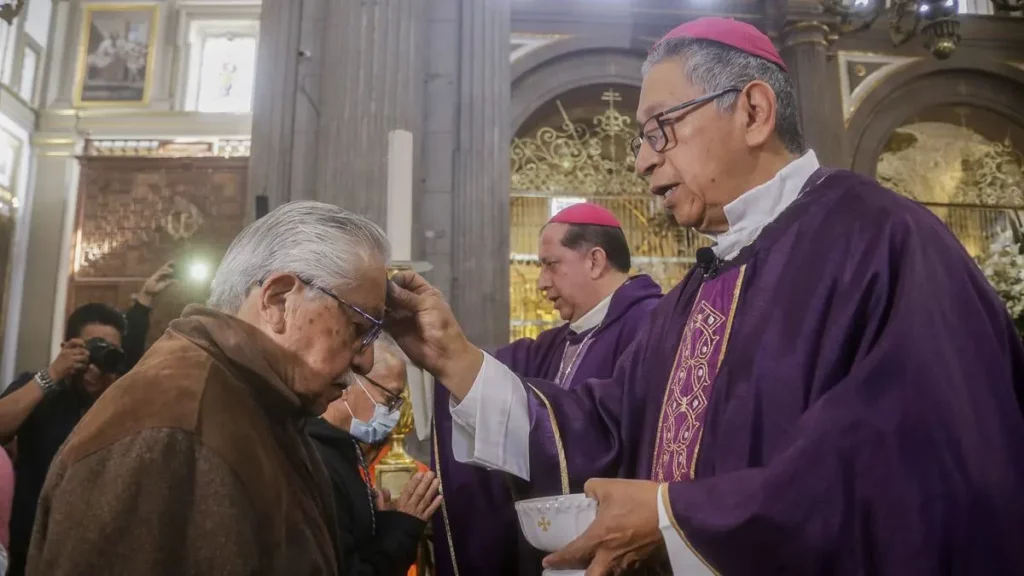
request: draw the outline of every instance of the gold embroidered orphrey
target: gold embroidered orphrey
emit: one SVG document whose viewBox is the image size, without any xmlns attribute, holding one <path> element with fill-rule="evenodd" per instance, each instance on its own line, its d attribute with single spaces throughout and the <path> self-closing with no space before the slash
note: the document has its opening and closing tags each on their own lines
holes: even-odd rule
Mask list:
<svg viewBox="0 0 1024 576">
<path fill-rule="evenodd" d="M 674 482 L 693 478 L 703 430 L 705 413 L 711 399 L 711 392 L 727 347 L 745 274 L 745 266 L 742 266 L 704 284 L 699 289 L 681 338 L 662 404 L 654 450 L 651 478 L 659 482 Z M 706 296 L 705 291 L 711 282 L 723 284 L 710 288 L 711 293 Z"/>
<path fill-rule="evenodd" d="M 666 467 L 672 463 L 671 469 L 692 473 L 690 462 L 686 462 L 688 453 L 687 447 L 693 437 L 700 434 L 701 415 L 709 400 L 706 393 L 710 391 L 709 363 L 721 337 L 718 331 L 726 320 L 726 315 L 715 309 L 706 301 L 699 301 L 695 312 L 687 323 L 677 355 L 675 367 L 670 378 L 668 396 L 663 408 L 661 435 L 664 443 L 664 450 L 655 463 L 655 479 L 660 482 L 680 480 L 676 478 L 667 479 L 665 475 Z M 694 386 L 684 397 L 685 380 L 691 372 Z M 682 425 L 677 427 L 677 418 L 681 413 L 684 417 Z"/>
</svg>

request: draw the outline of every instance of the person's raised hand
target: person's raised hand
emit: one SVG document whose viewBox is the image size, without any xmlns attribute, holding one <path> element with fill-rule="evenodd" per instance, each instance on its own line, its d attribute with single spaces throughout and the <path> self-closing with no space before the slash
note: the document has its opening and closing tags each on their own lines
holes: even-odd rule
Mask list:
<svg viewBox="0 0 1024 576">
<path fill-rule="evenodd" d="M 153 304 L 154 299 L 169 286 L 176 282 L 174 275 L 174 261 L 167 263 L 159 269 L 147 279 L 139 293 L 135 297 L 136 301 L 142 305 L 151 308 Z"/>
<path fill-rule="evenodd" d="M 427 522 L 440 506 L 442 502 L 442 497 L 439 493 L 440 483 L 433 472 L 429 471 L 425 473 L 419 472 L 412 477 L 403 488 L 402 492 L 395 506 L 395 510 Z"/>
<path fill-rule="evenodd" d="M 411 271 L 400 271 L 394 275 L 389 283 L 388 294 L 388 311 L 385 321 L 386 329 L 414 364 L 428 371 L 443 383 L 457 399 L 463 398 L 471 386 L 482 364 L 482 353 L 468 341 L 442 294 L 416 273 Z"/>
<path fill-rule="evenodd" d="M 596 518 L 586 531 L 560 551 L 551 554 L 543 560 L 544 568 L 567 569 L 586 567 L 586 576 L 598 576 L 617 573 L 642 563 L 658 550 L 663 543 L 658 521 L 657 498 L 659 483 L 644 480 L 593 479 L 587 482 L 584 489 L 585 493 L 598 502 Z"/>
<path fill-rule="evenodd" d="M 89 367 L 89 353 L 83 340 L 77 338 L 73 338 L 61 344 L 61 351 L 48 368 L 48 372 L 51 379 L 56 382 L 73 375 L 84 372 Z"/>
</svg>

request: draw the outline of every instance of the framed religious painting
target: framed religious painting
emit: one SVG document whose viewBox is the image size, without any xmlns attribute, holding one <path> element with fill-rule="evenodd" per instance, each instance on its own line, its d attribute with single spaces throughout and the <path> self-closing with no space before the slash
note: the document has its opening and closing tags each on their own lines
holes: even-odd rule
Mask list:
<svg viewBox="0 0 1024 576">
<path fill-rule="evenodd" d="M 158 16 L 158 4 L 85 4 L 79 42 L 74 107 L 103 106 L 144 106 L 149 103 L 154 73 Z"/>
</svg>

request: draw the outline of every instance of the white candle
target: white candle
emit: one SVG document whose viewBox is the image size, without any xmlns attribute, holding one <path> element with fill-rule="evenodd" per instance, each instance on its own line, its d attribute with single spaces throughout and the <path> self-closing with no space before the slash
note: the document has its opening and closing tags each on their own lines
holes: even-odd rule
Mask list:
<svg viewBox="0 0 1024 576">
<path fill-rule="evenodd" d="M 412 260 L 412 245 L 413 173 L 413 134 L 405 130 L 394 130 L 389 133 L 388 142 L 388 169 L 387 192 L 386 233 L 390 243 L 392 260 L 399 262 L 407 262 Z"/>
</svg>

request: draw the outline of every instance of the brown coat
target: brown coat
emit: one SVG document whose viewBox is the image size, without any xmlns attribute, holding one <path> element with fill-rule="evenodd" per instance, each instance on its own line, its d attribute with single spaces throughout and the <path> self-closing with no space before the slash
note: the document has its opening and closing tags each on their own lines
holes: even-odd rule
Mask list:
<svg viewBox="0 0 1024 576">
<path fill-rule="evenodd" d="M 40 501 L 29 557 L 29 575 L 49 576 L 118 574 L 135 576 L 332 575 L 338 573 L 333 544 L 336 529 L 329 480 L 312 445 L 302 429 L 303 413 L 297 398 L 271 370 L 254 344 L 266 336 L 241 320 L 194 305 L 177 320 L 132 371 L 108 389 L 78 425 L 52 464 Z"/>
</svg>

